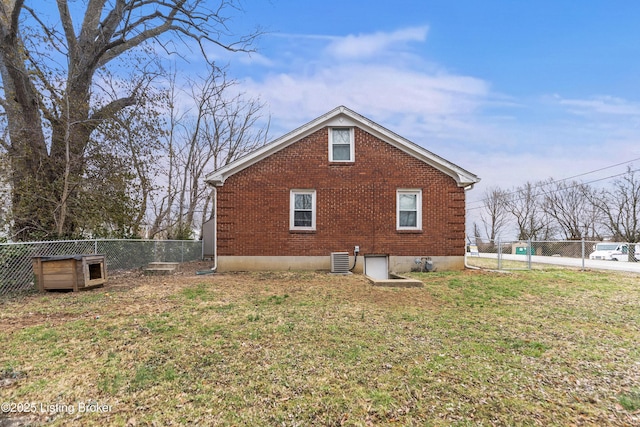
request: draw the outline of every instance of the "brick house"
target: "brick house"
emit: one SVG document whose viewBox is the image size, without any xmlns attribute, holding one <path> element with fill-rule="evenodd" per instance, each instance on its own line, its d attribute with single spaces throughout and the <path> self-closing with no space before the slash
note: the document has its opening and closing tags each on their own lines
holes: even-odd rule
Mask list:
<svg viewBox="0 0 640 427">
<path fill-rule="evenodd" d="M 333 261 L 346 260 L 358 272 L 368 269 L 366 259 L 384 260 L 387 271 L 406 272 L 416 266 L 416 260 L 429 260 L 439 270 L 464 268 L 465 240 L 465 191 L 480 180 L 477 176 L 405 139 L 351 110 L 341 106 L 208 175 L 205 180 L 215 189 L 215 216 L 206 226 L 213 228 L 215 260 L 217 271 L 306 269 L 331 270 Z M 354 257 L 357 248 L 360 255 Z"/>
</svg>

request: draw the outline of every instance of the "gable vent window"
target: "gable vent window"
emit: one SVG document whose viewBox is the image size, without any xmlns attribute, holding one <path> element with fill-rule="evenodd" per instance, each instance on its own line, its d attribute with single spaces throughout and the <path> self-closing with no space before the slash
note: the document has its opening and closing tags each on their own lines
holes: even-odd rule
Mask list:
<svg viewBox="0 0 640 427">
<path fill-rule="evenodd" d="M 353 128 L 330 128 L 329 137 L 329 161 L 334 162 L 354 162 L 354 137 Z"/>
<path fill-rule="evenodd" d="M 316 226 L 316 194 L 315 190 L 291 190 L 290 201 L 290 230 L 315 230 Z"/>
</svg>

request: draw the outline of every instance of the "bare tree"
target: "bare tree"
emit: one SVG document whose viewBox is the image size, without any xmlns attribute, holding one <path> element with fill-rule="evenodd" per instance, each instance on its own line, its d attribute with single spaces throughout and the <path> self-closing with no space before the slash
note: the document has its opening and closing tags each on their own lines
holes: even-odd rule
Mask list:
<svg viewBox="0 0 640 427">
<path fill-rule="evenodd" d="M 591 196 L 594 190 L 586 184 L 574 181 L 570 182 L 562 181 L 554 181 L 551 179 L 546 183 L 542 205 L 544 212 L 557 224 L 559 229 L 567 240 L 580 240 L 585 238 L 598 236 L 597 227 L 599 219 L 599 212 L 591 202 Z"/>
<path fill-rule="evenodd" d="M 53 24 L 46 23 L 46 17 L 28 5 L 28 0 L 0 1 L 0 71 L 4 96 L 0 102 L 8 121 L 9 139 L 1 141 L 11 161 L 12 204 L 15 234 L 19 238 L 29 238 L 34 232 L 68 234 L 75 232 L 70 200 L 74 199 L 86 168 L 87 145 L 93 132 L 103 123 L 113 119 L 120 111 L 137 103 L 144 88 L 140 87 L 121 93 L 116 99 L 106 98 L 95 84 L 98 71 L 114 65 L 118 59 L 151 43 L 155 43 L 171 53 L 172 46 L 162 35 L 175 35 L 174 40 L 191 41 L 204 53 L 209 43 L 230 50 L 248 50 L 258 33 L 234 38 L 227 28 L 227 14 L 238 7 L 235 0 L 194 0 L 113 0 L 90 0 L 70 6 L 68 0 L 56 0 L 58 15 Z"/>
<path fill-rule="evenodd" d="M 540 184 L 535 184 L 528 182 L 513 191 L 508 202 L 508 208 L 510 213 L 515 217 L 519 240 L 538 239 L 545 239 L 550 237 L 552 232 L 550 222 L 541 208 L 542 197 L 540 188 Z"/>
<path fill-rule="evenodd" d="M 167 167 L 169 172 L 165 180 L 167 184 L 158 204 L 151 235 L 164 231 L 166 236 L 172 238 L 188 238 L 194 230 L 198 230 L 207 218 L 212 203 L 210 190 L 204 182 L 205 175 L 210 172 L 261 146 L 266 142 L 268 125 L 260 126 L 262 104 L 256 100 L 244 98 L 243 94 L 233 93 L 237 82 L 228 79 L 224 71 L 213 67 L 210 73 L 202 81 L 192 83 L 190 95 L 195 104 L 192 111 L 180 112 L 174 109 L 172 113 L 171 128 L 167 142 Z M 172 93 L 178 95 L 174 82 Z"/>
<path fill-rule="evenodd" d="M 495 242 L 496 238 L 499 237 L 501 231 L 508 225 L 509 219 L 509 212 L 508 208 L 509 198 L 509 193 L 497 187 L 493 187 L 486 190 L 483 196 L 484 205 L 480 215 L 486 237 L 491 242 Z"/>
<path fill-rule="evenodd" d="M 613 239 L 631 243 L 635 243 L 640 242 L 640 178 L 638 175 L 638 171 L 629 166 L 626 173 L 622 178 L 616 179 L 610 189 L 604 189 L 598 193 L 592 196 L 591 200 L 596 207 L 604 216 L 604 225 L 611 234 Z M 629 261 L 635 261 L 635 245 L 630 245 L 629 252 Z"/>
<path fill-rule="evenodd" d="M 89 209 L 100 215 L 85 215 L 81 224 L 90 229 L 92 235 L 99 235 L 120 237 L 139 236 L 154 185 L 153 179 L 157 172 L 157 160 L 162 154 L 162 140 L 164 136 L 167 96 L 165 91 L 154 89 L 153 84 L 156 76 L 143 72 L 138 77 L 119 84 L 140 87 L 149 86 L 139 93 L 145 98 L 132 106 L 119 112 L 113 120 L 103 122 L 94 132 L 88 146 L 87 159 L 88 167 L 83 179 L 91 178 L 90 171 L 96 177 L 90 188 L 101 191 L 97 197 L 102 202 L 96 207 L 86 206 L 82 211 Z M 87 192 L 96 192 L 83 187 L 82 192 L 84 199 Z M 108 82 L 121 81 L 117 79 L 107 79 Z M 96 139 L 103 143 L 92 143 Z M 108 193 L 111 197 L 103 197 Z M 114 175 L 119 181 L 113 180 Z"/>
</svg>

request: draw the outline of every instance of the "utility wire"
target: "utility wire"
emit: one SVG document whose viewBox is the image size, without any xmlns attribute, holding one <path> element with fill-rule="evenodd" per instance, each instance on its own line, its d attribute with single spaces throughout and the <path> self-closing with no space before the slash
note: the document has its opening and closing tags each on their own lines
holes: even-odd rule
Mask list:
<svg viewBox="0 0 640 427">
<path fill-rule="evenodd" d="M 536 184 L 533 188 L 538 188 L 553 184 L 562 182 L 609 169 L 640 160 L 640 158 L 636 158 L 627 161 L 608 166 L 583 173 L 558 180 L 552 180 L 543 182 Z M 586 182 L 582 182 L 575 185 L 588 184 L 613 178 L 629 173 L 627 171 L 621 173 L 598 179 Z M 468 204 L 483 203 L 489 199 L 487 197 L 486 198 L 470 202 Z M 515 190 L 504 194 L 504 196 L 508 196 L 519 193 L 519 190 Z M 472 207 L 465 209 L 468 211 L 480 209 L 485 206 L 478 206 L 476 207 Z M 639 172 L 640 168 L 632 171 L 633 172 Z M 552 193 L 561 190 L 555 190 L 547 193 Z M 572 186 L 571 188 L 576 186 Z"/>
<path fill-rule="evenodd" d="M 597 179 L 591 181 L 583 182 L 579 182 L 571 186 L 554 190 L 548 191 L 541 190 L 545 195 L 549 195 L 561 191 L 568 189 L 574 188 L 581 185 L 587 185 L 592 183 L 610 179 L 625 175 L 625 174 L 630 173 L 639 172 L 640 168 L 620 173 L 606 177 Z M 465 209 L 468 211 L 476 210 L 484 208 L 484 204 L 483 206 L 478 206 Z M 509 193 L 504 194 L 506 195 L 510 195 L 518 193 L 517 189 L 516 191 Z M 549 184 L 556 182 L 561 182 L 567 179 L 562 180 L 549 182 Z M 520 198 L 515 200 L 516 201 L 523 200 L 525 197 Z M 533 188 L 541 187 L 544 185 L 540 185 Z M 484 199 L 480 201 L 488 200 L 489 199 Z"/>
<path fill-rule="evenodd" d="M 556 182 L 561 182 L 567 180 L 576 178 L 582 176 L 587 175 L 598 172 L 615 167 L 619 166 L 636 161 L 640 160 L 640 158 L 637 158 L 630 160 L 609 166 L 598 169 L 580 174 L 566 178 L 563 179 Z M 591 181 L 594 182 L 599 181 L 603 179 L 598 179 L 600 180 Z M 602 178 L 604 179 L 608 179 L 612 177 L 607 177 L 609 178 Z M 623 174 L 618 174 L 621 175 Z M 617 176 L 619 175 L 614 175 Z"/>
<path fill-rule="evenodd" d="M 581 185 L 587 185 L 592 183 L 610 179 L 625 175 L 630 172 L 632 173 L 640 171 L 640 169 L 634 169 L 636 170 L 627 171 L 617 174 L 602 178 L 596 179 L 591 181 L 583 182 L 579 182 L 571 186 L 549 191 L 542 190 L 544 195 L 549 195 L 561 191 L 577 187 Z M 468 211 L 476 210 L 484 208 L 484 204 L 483 206 L 478 206 L 465 209 Z M 522 197 L 514 200 L 517 201 L 525 199 L 527 197 Z M 514 192 L 506 194 L 511 195 L 516 193 L 519 191 L 514 191 Z M 554 181 L 555 182 L 561 182 L 564 180 Z M 484 201 L 489 199 L 483 199 Z"/>
</svg>

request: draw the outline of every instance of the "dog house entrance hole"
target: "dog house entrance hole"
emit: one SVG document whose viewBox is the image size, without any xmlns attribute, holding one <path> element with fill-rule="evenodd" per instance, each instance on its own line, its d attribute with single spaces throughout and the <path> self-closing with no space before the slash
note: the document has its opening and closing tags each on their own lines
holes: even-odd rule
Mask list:
<svg viewBox="0 0 640 427">
<path fill-rule="evenodd" d="M 92 263 L 88 265 L 89 273 L 89 280 L 92 280 L 103 279 L 103 268 L 101 264 L 102 263 Z"/>
</svg>

